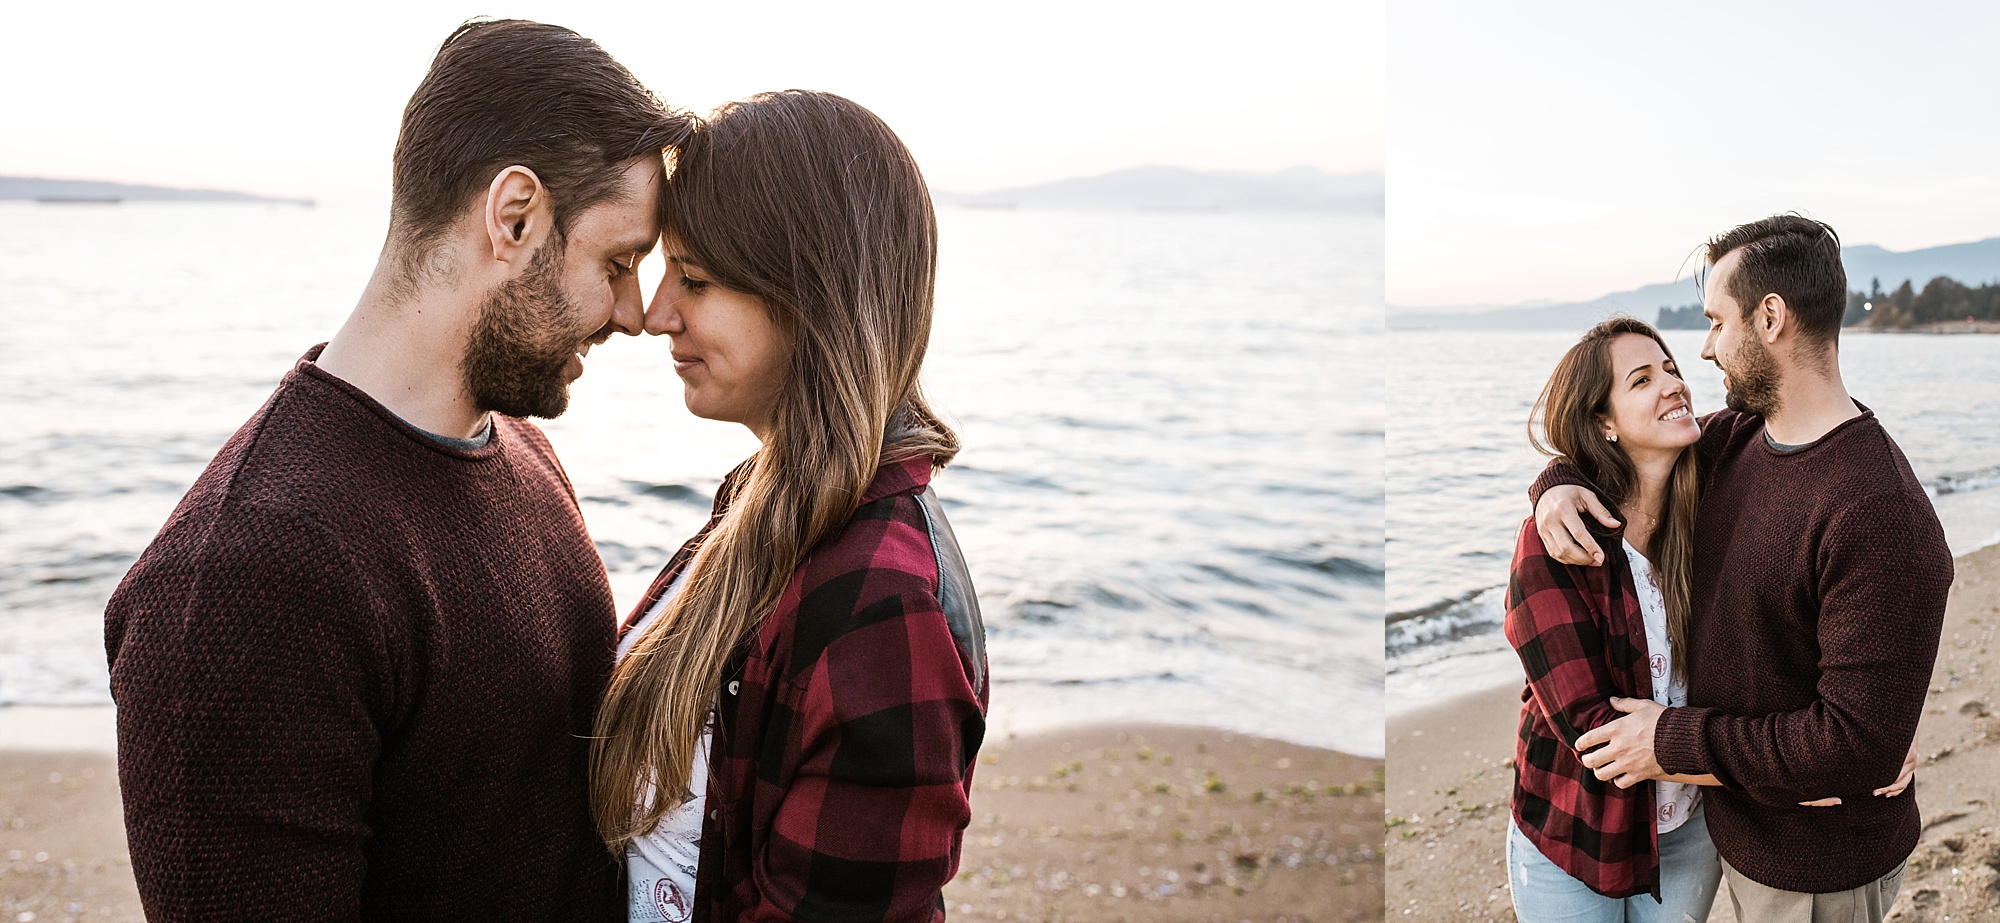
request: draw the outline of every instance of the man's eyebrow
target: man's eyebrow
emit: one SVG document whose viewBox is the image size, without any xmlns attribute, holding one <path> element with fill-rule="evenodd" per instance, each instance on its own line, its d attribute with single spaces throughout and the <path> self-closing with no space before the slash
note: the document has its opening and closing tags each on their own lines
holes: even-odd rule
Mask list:
<svg viewBox="0 0 2000 923">
<path fill-rule="evenodd" d="M 642 238 L 634 238 L 619 245 L 620 249 L 616 252 L 643 255 L 651 252 L 657 244 L 657 236 Z"/>
</svg>

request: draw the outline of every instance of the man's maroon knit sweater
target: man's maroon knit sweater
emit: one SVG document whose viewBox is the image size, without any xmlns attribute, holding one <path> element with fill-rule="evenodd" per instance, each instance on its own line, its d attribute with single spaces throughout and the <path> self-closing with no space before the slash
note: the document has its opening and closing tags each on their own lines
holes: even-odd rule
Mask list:
<svg viewBox="0 0 2000 923">
<path fill-rule="evenodd" d="M 1786 450 L 1769 444 L 1761 417 L 1725 410 L 1704 418 L 1700 449 L 1705 470 L 1692 574 L 1693 610 L 1688 639 L 1689 706 L 1665 710 L 1656 729 L 1655 756 L 1669 773 L 1714 773 L 1724 786 L 1703 788 L 1708 826 L 1722 858 L 1752 880 L 1788 891 L 1823 893 L 1860 887 L 1892 871 L 1912 852 L 1921 829 L 1914 788 L 1894 799 L 1870 794 L 1895 779 L 1916 732 L 1939 640 L 1954 565 L 1934 510 L 1904 457 L 1874 416 L 1865 410 L 1809 445 Z M 1551 465 L 1531 493 L 1557 483 L 1582 483 L 1565 466 Z M 1799 801 L 1841 796 L 1839 807 L 1802 807 Z"/>
<path fill-rule="evenodd" d="M 263 408 L 229 440 L 119 587 L 107 610 L 107 643 L 119 733 L 119 766 L 131 856 L 148 920 L 623 921 L 617 866 L 594 833 L 586 801 L 587 737 L 612 664 L 615 618 L 611 594 L 566 477 L 539 429 L 497 414 L 489 443 L 472 451 L 447 447 L 312 363 L 316 348 L 289 373 Z"/>
</svg>

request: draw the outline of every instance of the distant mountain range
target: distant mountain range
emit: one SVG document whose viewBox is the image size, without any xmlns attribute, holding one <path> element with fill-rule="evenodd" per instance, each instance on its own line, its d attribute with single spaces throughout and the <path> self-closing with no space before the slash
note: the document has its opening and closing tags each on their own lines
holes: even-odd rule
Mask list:
<svg viewBox="0 0 2000 923">
<path fill-rule="evenodd" d="M 1675 307 L 1700 302 L 1693 277 L 1676 282 L 1655 284 L 1582 302 L 1561 303 L 1533 302 L 1500 308 L 1484 306 L 1413 310 L 1390 306 L 1386 323 L 1393 329 L 1559 329 L 1580 330 L 1613 313 L 1627 313 L 1652 323 L 1661 307 Z M 1867 291 L 1876 279 L 1884 291 L 1891 291 L 1907 279 L 1919 290 L 1931 279 L 1944 275 L 1972 286 L 2000 280 L 2000 237 L 1897 253 L 1871 244 L 1843 248 L 1842 257 L 1850 290 Z"/>
<path fill-rule="evenodd" d="M 1079 178 L 976 194 L 933 192 L 937 204 L 984 208 L 1121 209 L 1180 211 L 1327 211 L 1382 213 L 1385 180 L 1381 173 L 1331 174 L 1305 166 L 1269 173 L 1207 172 L 1174 167 L 1151 166 L 1121 170 L 1095 177 Z"/>
<path fill-rule="evenodd" d="M 262 202 L 311 205 L 313 200 L 275 198 L 234 191 L 207 189 L 188 189 L 85 180 L 72 180 L 0 176 L 0 200 L 30 200 L 48 202 L 75 203 L 141 201 Z"/>
</svg>

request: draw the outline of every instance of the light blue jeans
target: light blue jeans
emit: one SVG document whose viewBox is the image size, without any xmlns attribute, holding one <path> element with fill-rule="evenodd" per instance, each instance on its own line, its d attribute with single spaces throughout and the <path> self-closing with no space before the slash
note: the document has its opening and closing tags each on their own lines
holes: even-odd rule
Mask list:
<svg viewBox="0 0 2000 923">
<path fill-rule="evenodd" d="M 1700 803 L 1682 826 L 1659 837 L 1661 903 L 1645 894 L 1617 900 L 1596 893 L 1546 858 L 1510 819 L 1506 853 L 1509 883 L 1516 914 L 1521 923 L 1705 923 L 1717 892 L 1721 875 L 1720 859 L 1710 838 Z"/>
</svg>

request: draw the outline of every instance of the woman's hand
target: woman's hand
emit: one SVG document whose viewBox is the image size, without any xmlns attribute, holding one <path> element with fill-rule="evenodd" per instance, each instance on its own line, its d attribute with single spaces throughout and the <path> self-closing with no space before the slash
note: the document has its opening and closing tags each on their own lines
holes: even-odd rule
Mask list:
<svg viewBox="0 0 2000 923">
<path fill-rule="evenodd" d="M 1902 766 L 1901 773 L 1890 785 L 1874 790 L 1873 795 L 1883 797 L 1894 797 L 1904 792 L 1913 779 L 1918 763 L 1917 747 L 1914 738 L 1910 750 Z M 1824 807 L 1842 804 L 1840 797 L 1834 797 L 1805 802 L 1800 802 L 1802 806 Z"/>
</svg>

